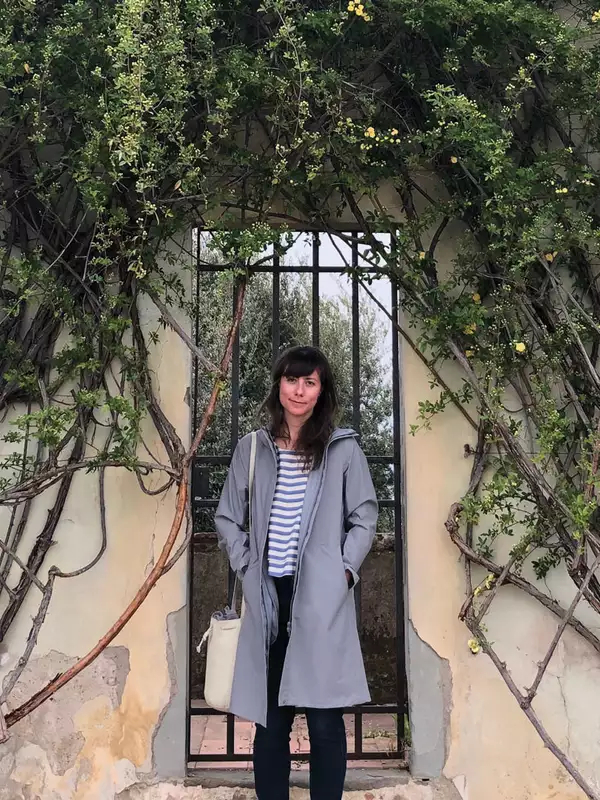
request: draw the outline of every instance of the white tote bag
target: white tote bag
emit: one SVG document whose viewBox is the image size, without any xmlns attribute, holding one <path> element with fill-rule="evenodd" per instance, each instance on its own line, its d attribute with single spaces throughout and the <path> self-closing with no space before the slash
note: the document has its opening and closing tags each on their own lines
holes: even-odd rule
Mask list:
<svg viewBox="0 0 600 800">
<path fill-rule="evenodd" d="M 244 603 L 242 599 L 241 616 L 237 615 L 237 599 L 239 579 L 236 575 L 231 606 L 212 615 L 210 625 L 197 648 L 198 654 L 206 641 L 207 645 L 204 697 L 206 703 L 214 709 L 225 712 L 229 711 L 239 635 L 244 611 Z M 252 432 L 249 472 L 249 508 L 248 513 L 249 531 L 252 530 L 251 506 L 256 454 L 256 432 Z"/>
</svg>

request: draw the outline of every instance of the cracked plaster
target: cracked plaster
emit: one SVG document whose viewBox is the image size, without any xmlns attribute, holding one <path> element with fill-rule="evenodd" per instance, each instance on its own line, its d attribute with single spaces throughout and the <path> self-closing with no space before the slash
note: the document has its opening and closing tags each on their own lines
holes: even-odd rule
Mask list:
<svg viewBox="0 0 600 800">
<path fill-rule="evenodd" d="M 471 433 L 453 410 L 417 438 L 407 437 L 407 605 L 416 628 L 408 631 L 409 661 L 414 744 L 412 768 L 425 774 L 443 769 L 448 778 L 347 795 L 356 800 L 572 800 L 584 797 L 538 739 L 487 658 L 468 654 L 466 629 L 456 618 L 464 596 L 464 573 L 457 554 L 442 525 L 450 504 L 460 497 L 468 480 L 470 462 L 461 456 Z M 181 800 L 250 800 L 254 794 L 245 788 L 216 789 L 172 783 L 142 785 L 138 782 L 156 771 L 156 778 L 179 773 L 183 751 L 175 739 L 184 736 L 185 682 L 185 570 L 182 561 L 162 579 L 122 635 L 128 647 L 113 647 L 30 717 L 12 728 L 10 741 L 0 748 L 0 800 Z M 148 559 L 151 535 L 161 540 L 172 516 L 171 494 L 159 501 L 145 497 L 131 503 L 135 482 L 128 474 L 108 475 L 107 492 L 113 492 L 111 535 L 107 556 L 89 575 L 85 595 L 69 587 L 53 607 L 38 645 L 44 654 L 33 659 L 11 699 L 13 707 L 73 662 L 81 641 L 96 640 L 116 618 L 138 585 Z M 568 644 L 552 669 L 563 698 L 556 704 L 550 693 L 544 696 L 550 713 L 561 722 L 568 705 L 569 736 L 585 768 L 600 776 L 598 723 L 589 710 L 599 705 L 597 657 L 567 636 Z M 190 376 L 189 353 L 168 330 L 156 363 L 166 411 L 185 441 L 189 430 L 189 408 L 180 398 Z M 503 612 L 501 637 L 515 637 L 517 668 L 529 669 L 537 657 L 537 646 L 557 624 L 539 611 L 525 621 L 521 599 L 514 612 Z M 410 424 L 428 393 L 428 375 L 415 356 L 403 347 L 406 418 Z M 88 531 L 90 493 L 84 490 L 68 516 L 77 533 Z M 88 628 L 66 625 L 65 609 L 79 602 Z M 70 558 L 81 557 L 77 538 L 68 539 Z M 56 647 L 69 655 L 50 649 L 55 639 L 68 641 L 71 647 Z M 303 800 L 307 790 L 295 788 L 292 798 Z M 161 449 L 159 440 L 148 443 Z"/>
<path fill-rule="evenodd" d="M 129 654 L 125 647 L 109 647 L 91 665 L 51 698 L 28 716 L 11 728 L 9 740 L 0 748 L 0 800 L 38 800 L 52 800 L 66 796 L 64 791 L 75 792 L 77 784 L 89 766 L 84 758 L 79 759 L 87 740 L 77 725 L 82 709 L 94 698 L 100 700 L 108 713 L 116 711 L 120 706 L 129 670 Z M 16 707 L 57 674 L 69 668 L 75 660 L 53 650 L 45 656 L 32 659 L 11 694 L 10 708 Z"/>
<path fill-rule="evenodd" d="M 409 669 L 408 677 L 409 715 L 411 722 L 411 773 L 417 777 L 434 778 L 441 774 L 447 758 L 452 690 L 452 678 L 449 663 L 435 652 L 432 647 L 421 639 L 409 620 L 407 645 Z"/>
<path fill-rule="evenodd" d="M 170 699 L 163 709 L 159 717 L 152 740 L 153 764 L 154 774 L 159 778 L 169 778 L 184 777 L 186 773 L 185 742 L 185 730 L 183 722 L 186 714 L 186 677 L 188 614 L 185 606 L 167 616 L 167 656 L 170 684 Z"/>
</svg>

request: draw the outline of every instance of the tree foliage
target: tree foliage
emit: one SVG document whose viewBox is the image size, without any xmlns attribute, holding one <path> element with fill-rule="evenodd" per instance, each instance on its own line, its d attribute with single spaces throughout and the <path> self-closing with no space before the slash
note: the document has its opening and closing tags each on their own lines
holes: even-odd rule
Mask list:
<svg viewBox="0 0 600 800">
<path fill-rule="evenodd" d="M 366 299 L 360 306 L 359 326 L 360 400 L 359 410 L 361 443 L 367 455 L 388 456 L 393 450 L 391 426 L 392 414 L 392 394 L 388 347 L 385 334 L 391 323 Z M 266 421 L 259 418 L 259 409 L 271 386 L 273 319 L 273 295 L 271 274 L 259 273 L 254 276 L 246 296 L 240 339 L 240 371 L 237 389 L 239 400 L 239 435 L 243 435 Z M 351 299 L 343 292 L 343 284 L 330 287 L 332 294 L 319 298 L 320 345 L 327 354 L 333 369 L 341 405 L 340 425 L 353 426 L 352 335 Z M 205 310 L 199 321 L 199 339 L 208 355 L 217 354 L 222 348 L 230 322 L 235 280 L 233 273 L 216 271 L 201 274 L 199 281 L 199 305 Z M 307 275 L 284 273 L 280 277 L 279 302 L 279 334 L 280 350 L 311 341 L 312 289 Z M 221 456 L 231 451 L 232 388 L 227 386 L 213 426 L 203 444 L 203 452 Z M 378 497 L 383 499 L 392 497 L 393 478 L 390 466 L 378 464 L 371 467 Z M 210 377 L 199 371 L 197 390 L 197 408 L 201 410 L 210 387 Z M 212 469 L 213 479 L 209 495 L 216 496 L 220 491 L 226 470 Z M 393 522 L 388 512 L 382 509 L 379 529 L 391 531 Z M 212 520 L 201 515 L 200 530 L 212 529 Z"/>
<path fill-rule="evenodd" d="M 181 279 L 158 258 L 177 233 L 198 222 L 217 230 L 219 247 L 236 275 L 251 276 L 253 263 L 282 230 L 306 223 L 346 241 L 339 218 L 359 232 L 366 257 L 396 279 L 413 332 L 404 331 L 437 376 L 439 400 L 423 402 L 418 427 L 452 403 L 479 428 L 471 483 L 448 517 L 448 529 L 470 565 L 478 562 L 492 576 L 476 587 L 467 568 L 467 602 L 462 614 L 473 633 L 472 650 L 485 649 L 540 734 L 591 798 L 598 796 L 544 730 L 531 705 L 548 661 L 531 689 L 523 696 L 486 636 L 481 620 L 504 583 L 511 582 L 565 619 L 600 651 L 597 637 L 524 575 L 566 567 L 579 600 L 600 613 L 600 582 L 593 573 L 600 550 L 598 522 L 600 296 L 598 273 L 599 12 L 592 2 L 557 3 L 552 0 L 371 0 L 361 3 L 227 0 L 124 0 L 118 3 L 19 0 L 3 9 L 0 31 L 0 169 L 5 223 L 0 341 L 2 407 L 11 414 L 2 463 L 1 502 L 17 509 L 4 540 L 10 553 L 20 546 L 22 516 L 50 482 L 59 483 L 59 498 L 7 598 L 0 628 L 3 635 L 30 588 L 54 537 L 74 469 L 118 462 L 138 471 L 160 469 L 175 480 L 183 447 L 154 395 L 138 306 L 144 296 L 161 304 L 165 323 L 174 324 L 168 308 L 188 303 Z M 165 452 L 163 463 L 140 464 L 140 419 L 149 415 L 160 432 Z M 463 383 L 446 385 L 439 371 L 452 362 Z M 510 560 L 500 565 L 497 544 L 512 536 Z M 101 448 L 92 449 L 97 425 L 106 432 Z M 211 367 L 195 346 L 204 370 Z"/>
</svg>

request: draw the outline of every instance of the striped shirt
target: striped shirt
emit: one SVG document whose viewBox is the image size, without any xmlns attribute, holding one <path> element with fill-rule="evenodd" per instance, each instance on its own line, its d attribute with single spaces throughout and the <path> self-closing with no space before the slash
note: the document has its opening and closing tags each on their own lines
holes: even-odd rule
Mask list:
<svg viewBox="0 0 600 800">
<path fill-rule="evenodd" d="M 293 451 L 277 449 L 277 482 L 269 519 L 268 536 L 268 570 L 271 577 L 280 577 L 294 575 L 297 566 L 299 533 L 308 475 L 304 468 L 304 461 L 301 455 Z"/>
</svg>

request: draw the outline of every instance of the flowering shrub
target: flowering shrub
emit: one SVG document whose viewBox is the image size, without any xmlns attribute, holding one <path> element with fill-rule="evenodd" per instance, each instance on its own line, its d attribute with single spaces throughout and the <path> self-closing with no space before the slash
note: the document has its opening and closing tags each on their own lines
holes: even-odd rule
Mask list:
<svg viewBox="0 0 600 800">
<path fill-rule="evenodd" d="M 0 350 L 3 410 L 20 403 L 23 411 L 4 438 L 11 449 L 0 465 L 0 502 L 21 505 L 45 490 L 52 474 L 64 489 L 52 520 L 56 530 L 76 465 L 99 469 L 106 460 L 139 470 L 140 422 L 147 414 L 160 429 L 173 471 L 181 460 L 180 448 L 152 390 L 136 305 L 145 293 L 157 302 L 168 325 L 171 305 L 190 306 L 181 281 L 162 270 L 156 254 L 181 230 L 209 221 L 237 274 L 251 279 L 251 264 L 277 232 L 307 222 L 344 240 L 336 219 L 351 214 L 368 262 L 396 280 L 412 330 L 402 332 L 430 366 L 439 399 L 422 402 L 414 433 L 453 403 L 477 431 L 472 480 L 449 514 L 447 528 L 469 564 L 480 564 L 494 580 L 473 586 L 469 570 L 464 618 L 472 633 L 469 649 L 489 655 L 511 685 L 481 622 L 492 600 L 507 581 L 535 597 L 600 650 L 598 639 L 534 583 L 554 569 L 565 569 L 579 598 L 600 613 L 600 583 L 591 569 L 600 553 L 597 506 L 600 447 L 600 317 L 598 189 L 600 10 L 584 0 L 560 15 L 557 3 L 528 0 L 378 0 L 374 2 L 202 0 L 125 0 L 118 4 L 79 1 L 67 3 L 13 3 L 4 13 L 0 33 L 0 152 L 5 252 L 1 267 Z M 0 621 L 1 639 L 34 584 L 30 571 L 23 574 Z M 89 453 L 100 419 L 109 433 L 100 452 Z M 539 681 L 518 701 L 543 735 L 530 707 Z M 563 754 L 561 760 L 590 797 L 589 785 Z M 461 378 L 452 390 L 441 375 L 449 364 Z M 500 564 L 497 542 L 511 541 L 509 561 Z M 54 535 L 45 530 L 37 551 L 46 552 Z M 4 537 L 9 554 L 15 541 L 13 527 Z M 105 377 L 118 362 L 117 386 Z"/>
</svg>

